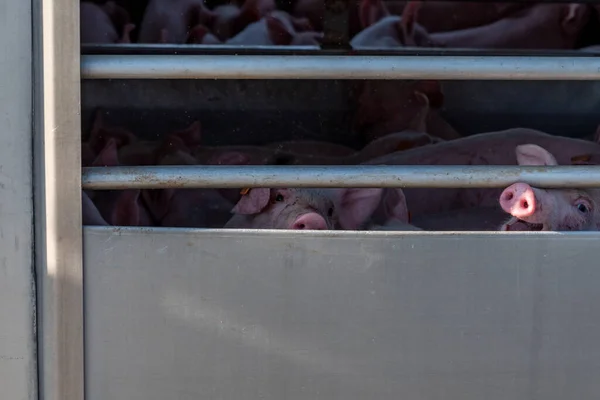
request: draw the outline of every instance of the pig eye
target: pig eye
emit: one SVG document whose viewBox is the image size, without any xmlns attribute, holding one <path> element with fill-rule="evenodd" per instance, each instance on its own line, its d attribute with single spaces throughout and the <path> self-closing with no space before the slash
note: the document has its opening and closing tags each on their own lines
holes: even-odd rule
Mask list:
<svg viewBox="0 0 600 400">
<path fill-rule="evenodd" d="M 277 202 L 281 202 L 284 201 L 284 198 L 282 194 L 277 194 L 275 198 L 276 203 Z"/>
<path fill-rule="evenodd" d="M 333 216 L 334 211 L 333 207 L 332 207 L 328 209 L 328 216 L 331 217 Z"/>
<path fill-rule="evenodd" d="M 578 205 L 577 203 L 577 209 L 582 213 L 587 213 L 589 210 L 587 206 L 583 203 L 579 203 Z"/>
</svg>

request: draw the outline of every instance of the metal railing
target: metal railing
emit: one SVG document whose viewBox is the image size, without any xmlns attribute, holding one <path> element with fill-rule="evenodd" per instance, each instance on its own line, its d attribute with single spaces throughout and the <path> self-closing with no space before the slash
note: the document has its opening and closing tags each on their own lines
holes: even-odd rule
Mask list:
<svg viewBox="0 0 600 400">
<path fill-rule="evenodd" d="M 600 57 L 490 56 L 370 56 L 256 55 L 82 55 L 82 79 L 348 79 L 428 79 L 451 80 L 600 80 Z"/>
<path fill-rule="evenodd" d="M 583 188 L 600 187 L 600 166 L 554 166 L 550 167 L 486 166 L 361 166 L 159 166 L 137 167 L 97 167 L 85 168 L 82 177 L 82 185 L 84 189 L 100 190 L 121 189 L 198 188 L 286 187 L 374 187 L 433 188 L 502 188 L 516 182 L 524 182 L 539 187 Z"/>
</svg>

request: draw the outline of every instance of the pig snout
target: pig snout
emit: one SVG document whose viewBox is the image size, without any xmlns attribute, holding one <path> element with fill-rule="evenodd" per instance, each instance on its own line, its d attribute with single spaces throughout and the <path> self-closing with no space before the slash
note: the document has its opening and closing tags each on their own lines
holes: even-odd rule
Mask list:
<svg viewBox="0 0 600 400">
<path fill-rule="evenodd" d="M 534 191 L 528 184 L 522 183 L 517 183 L 510 186 L 503 191 L 500 197 L 500 205 L 504 211 L 518 218 L 525 218 L 533 215 L 536 209 L 536 199 Z"/>
<path fill-rule="evenodd" d="M 308 213 L 300 216 L 291 224 L 289 229 L 296 230 L 327 230 L 328 228 L 327 224 L 324 218 L 320 215 L 316 213 Z"/>
</svg>

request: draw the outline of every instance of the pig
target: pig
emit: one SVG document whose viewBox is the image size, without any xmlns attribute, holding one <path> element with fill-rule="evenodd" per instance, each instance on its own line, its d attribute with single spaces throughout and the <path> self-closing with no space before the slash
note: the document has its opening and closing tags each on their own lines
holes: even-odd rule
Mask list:
<svg viewBox="0 0 600 400">
<path fill-rule="evenodd" d="M 146 8 L 138 36 L 138 43 L 168 43 L 181 44 L 185 42 L 191 29 L 198 25 L 210 27 L 215 16 L 204 4 L 203 0 L 151 0 Z"/>
<path fill-rule="evenodd" d="M 319 46 L 323 37 L 323 33 L 311 30 L 309 23 L 305 20 L 299 20 L 282 11 L 273 11 L 264 17 L 259 21 L 251 24 L 239 34 L 225 42 L 229 45 L 252 45 L 275 46 Z"/>
<path fill-rule="evenodd" d="M 516 165 L 517 161 L 514 150 L 518 146 L 524 144 L 535 144 L 543 147 L 555 155 L 558 161 L 563 164 L 569 164 L 572 157 L 587 153 L 600 151 L 600 145 L 589 141 L 550 135 L 536 130 L 524 128 L 516 128 L 503 131 L 479 134 L 464 138 L 448 141 L 389 154 L 363 163 L 367 165 Z M 405 188 L 404 192 L 411 214 L 415 217 L 425 214 L 440 213 L 460 208 L 464 208 L 496 205 L 500 189 L 437 189 Z"/>
<path fill-rule="evenodd" d="M 143 201 L 153 219 L 158 226 L 172 227 L 222 228 L 230 217 L 230 211 L 233 206 L 219 191 L 212 189 L 180 189 L 169 188 L 165 189 L 143 190 L 142 195 Z M 159 152 L 157 165 L 194 165 L 198 162 L 190 153 L 182 138 L 176 135 L 171 135 L 164 140 Z"/>
<path fill-rule="evenodd" d="M 295 3 L 292 14 L 297 17 L 304 18 L 308 19 L 313 27 L 318 31 L 323 31 L 324 27 L 324 23 L 323 19 L 325 14 L 325 4 L 323 0 L 299 0 Z"/>
<path fill-rule="evenodd" d="M 533 4 L 521 10 L 516 11 L 491 24 L 457 31 L 434 33 L 429 35 L 432 41 L 443 47 L 502 49 L 574 49 L 582 31 L 590 17 L 590 9 L 587 4 L 567 3 L 541 4 Z"/>
<path fill-rule="evenodd" d="M 218 6 L 213 9 L 212 31 L 218 40 L 225 41 L 237 35 L 245 29 L 251 24 L 256 22 L 276 9 L 275 0 L 246 0 L 241 7 L 231 3 Z"/>
<path fill-rule="evenodd" d="M 600 197 L 600 189 L 542 189 L 533 187 L 525 183 L 519 182 L 506 188 L 499 196 L 499 204 L 505 212 L 511 215 L 510 219 L 500 226 L 499 231 L 600 231 L 600 212 L 598 208 Z M 553 154 L 542 147 L 532 144 L 525 144 L 516 147 L 516 155 L 519 165 L 550 166 L 559 165 Z"/>
<path fill-rule="evenodd" d="M 419 131 L 446 140 L 461 138 L 460 134 L 440 116 L 439 109 L 443 106 L 444 96 L 441 86 L 438 81 L 367 81 L 358 85 L 357 108 L 353 122 L 355 129 L 363 135 L 368 142 L 389 134 L 406 130 Z"/>
<path fill-rule="evenodd" d="M 223 44 L 217 37 L 212 34 L 208 28 L 203 25 L 199 24 L 192 28 L 189 32 L 186 40 L 186 44 L 195 44 L 214 45 Z"/>
<path fill-rule="evenodd" d="M 93 200 L 97 209 L 104 220 L 110 225 L 127 226 L 153 226 L 154 224 L 147 210 L 141 202 L 141 191 L 137 189 L 133 190 L 113 190 L 99 191 L 93 194 Z M 110 138 L 100 153 L 93 166 L 98 167 L 102 166 L 109 167 L 118 166 L 117 145 L 116 140 Z"/>
<path fill-rule="evenodd" d="M 357 230 L 364 226 L 381 205 L 383 189 L 327 189 L 293 188 L 276 189 L 262 188 L 251 188 L 243 191 L 243 195 L 232 210 L 233 217 L 225 224 L 225 228 L 261 229 L 320 230 L 336 229 Z M 403 207 L 385 206 L 392 213 Z"/>
<path fill-rule="evenodd" d="M 128 18 L 125 11 L 117 6 L 111 1 L 102 6 L 89 2 L 81 2 L 80 7 L 80 19 L 81 23 L 80 30 L 80 39 L 82 44 L 100 44 L 127 43 L 131 42 L 130 35 L 131 31 L 135 28 L 134 24 L 128 23 Z M 118 21 L 122 21 L 121 27 L 122 33 L 120 36 L 117 27 L 111 18 L 111 13 Z"/>
<path fill-rule="evenodd" d="M 482 2 L 456 1 L 423 1 L 419 11 L 419 23 L 430 33 L 451 31 L 464 29 L 491 24 L 501 19 L 510 13 L 526 7 L 528 3 Z M 405 1 L 386 1 L 385 4 L 392 14 L 401 15 L 407 2 Z"/>
<path fill-rule="evenodd" d="M 104 119 L 102 112 L 100 110 L 95 113 L 94 119 L 87 143 L 90 148 L 89 151 L 91 151 L 95 154 L 99 154 L 105 147 L 109 139 L 113 139 L 118 149 L 137 141 L 136 135 L 126 129 L 107 125 Z"/>
<path fill-rule="evenodd" d="M 374 49 L 397 48 L 407 46 L 431 47 L 437 46 L 425 29 L 416 22 L 418 13 L 420 6 L 420 2 L 414 1 L 408 2 L 405 7 L 401 16 L 391 15 L 382 0 L 362 0 L 360 4 L 359 13 L 360 20 L 364 29 L 352 38 L 350 44 L 353 49 Z"/>
<path fill-rule="evenodd" d="M 104 219 L 88 195 L 82 190 L 82 221 L 83 225 L 92 225 L 107 226 L 109 225 Z"/>
</svg>

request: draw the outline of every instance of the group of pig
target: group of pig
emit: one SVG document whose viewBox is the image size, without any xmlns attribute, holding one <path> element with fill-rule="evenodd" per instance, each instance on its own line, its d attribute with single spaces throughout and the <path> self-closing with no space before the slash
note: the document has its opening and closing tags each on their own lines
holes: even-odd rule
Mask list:
<svg viewBox="0 0 600 400">
<path fill-rule="evenodd" d="M 598 31 L 600 5 L 588 3 L 481 2 L 367 0 L 348 1 L 348 32 L 352 38 L 350 44 L 355 49 L 387 49 L 407 46 L 451 48 L 515 49 L 581 49 L 586 52 L 600 50 Z M 285 10 L 277 7 L 276 0 L 233 0 L 207 5 L 204 0 L 87 0 L 81 2 L 81 43 L 139 43 L 261 45 L 269 46 L 296 45 L 319 46 L 323 38 L 325 8 L 324 0 L 293 0 Z"/>
<path fill-rule="evenodd" d="M 545 190 L 517 182 L 505 189 L 410 189 L 374 188 L 306 189 L 295 188 L 179 189 L 105 191 L 87 191 L 83 193 L 83 221 L 87 225 L 146 226 L 218 228 L 385 230 L 450 230 L 567 231 L 598 230 L 600 226 L 600 190 L 592 189 Z M 365 108 L 376 108 L 381 100 L 368 90 L 360 97 L 356 126 L 364 134 L 366 144 L 360 151 L 325 141 L 294 141 L 271 143 L 261 146 L 203 146 L 201 124 L 197 122 L 164 135 L 160 141 L 143 141 L 126 128 L 108 124 L 99 110 L 96 115 L 88 139 L 82 144 L 82 163 L 84 167 L 164 165 L 502 165 L 550 165 L 595 164 L 600 154 L 597 136 L 592 140 L 555 136 L 531 129 L 521 128 L 462 137 L 446 123 L 431 104 L 442 101 L 442 94 L 436 91 L 436 83 L 415 81 L 391 85 L 398 96 L 401 92 L 399 88 L 410 89 L 401 103 L 385 103 L 388 108 L 380 107 L 377 121 L 365 118 Z"/>
</svg>

